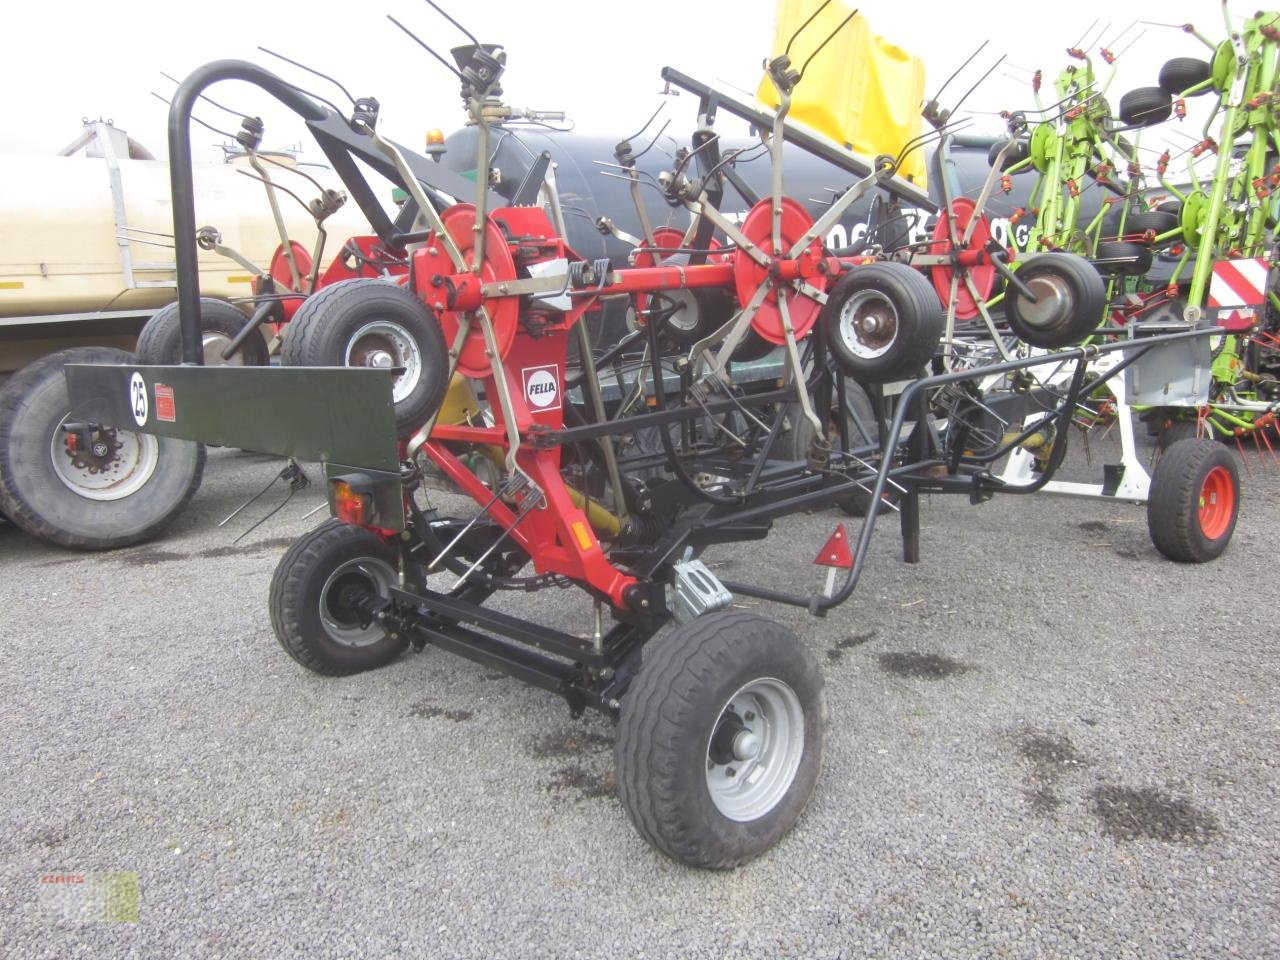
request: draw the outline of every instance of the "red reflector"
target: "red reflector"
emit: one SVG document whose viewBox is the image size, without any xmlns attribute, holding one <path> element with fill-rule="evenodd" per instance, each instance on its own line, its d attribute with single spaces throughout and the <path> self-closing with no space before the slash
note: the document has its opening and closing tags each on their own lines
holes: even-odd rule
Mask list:
<svg viewBox="0 0 1280 960">
<path fill-rule="evenodd" d="M 853 556 L 849 545 L 847 532 L 843 524 L 838 524 L 833 533 L 823 546 L 815 560 L 815 564 L 837 568 L 850 569 L 853 565 Z"/>
<path fill-rule="evenodd" d="M 369 520 L 371 513 L 369 496 L 356 491 L 346 481 L 334 480 L 332 486 L 334 499 L 335 515 L 344 522 L 358 526 L 365 526 Z"/>
<path fill-rule="evenodd" d="M 71 432 L 66 434 L 65 441 L 67 450 L 73 454 L 78 452 L 78 437 L 76 433 Z"/>
</svg>

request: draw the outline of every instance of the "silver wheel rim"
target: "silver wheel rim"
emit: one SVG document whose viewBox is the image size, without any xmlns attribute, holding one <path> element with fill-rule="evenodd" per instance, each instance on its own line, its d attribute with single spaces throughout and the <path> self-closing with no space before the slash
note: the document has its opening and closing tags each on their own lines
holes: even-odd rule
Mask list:
<svg viewBox="0 0 1280 960">
<path fill-rule="evenodd" d="M 805 728 L 803 709 L 798 696 L 788 684 L 775 678 L 761 678 L 745 684 L 724 705 L 707 743 L 706 754 L 706 782 L 711 799 L 721 814 L 737 822 L 754 821 L 766 815 L 782 801 L 792 786 L 804 752 Z"/>
<path fill-rule="evenodd" d="M 393 402 L 398 404 L 404 401 L 417 386 L 421 371 L 421 358 L 417 343 L 403 326 L 389 321 L 372 321 L 359 328 L 348 341 L 344 362 L 348 366 L 361 366 L 387 369 L 403 367 L 405 372 L 393 382 Z"/>
<path fill-rule="evenodd" d="M 51 461 L 56 476 L 72 492 L 88 500 L 103 502 L 121 500 L 137 492 L 152 478 L 159 460 L 159 443 L 155 436 L 120 429 L 102 431 L 103 443 L 120 445 L 114 450 L 108 449 L 103 456 L 75 455 L 68 449 L 62 425 L 66 420 L 65 416 L 54 429 L 51 441 Z"/>
<path fill-rule="evenodd" d="M 1032 303 L 1022 296 L 1018 301 L 1018 312 L 1026 324 L 1036 329 L 1044 330 L 1053 328 L 1063 321 L 1072 307 L 1072 297 L 1069 283 L 1065 278 L 1055 273 L 1044 273 L 1036 275 L 1025 281 L 1027 286 L 1038 297 L 1037 302 Z"/>
<path fill-rule="evenodd" d="M 856 357 L 867 360 L 876 359 L 886 354 L 896 341 L 898 333 L 898 314 L 892 303 L 881 293 L 875 290 L 861 290 L 849 297 L 841 307 L 839 315 L 839 333 L 843 342 Z"/>
<path fill-rule="evenodd" d="M 231 338 L 219 333 L 205 332 L 202 339 L 205 366 L 216 365 L 243 365 L 244 346 L 229 359 L 223 359 L 222 352 L 231 343 Z"/>
<path fill-rule="evenodd" d="M 387 636 L 382 628 L 372 623 L 366 628 L 339 613 L 341 598 L 334 593 L 363 583 L 379 596 L 388 596 L 392 585 L 396 582 L 397 574 L 386 562 L 373 558 L 363 557 L 344 562 L 330 574 L 321 590 L 318 604 L 320 620 L 328 636 L 336 642 L 350 647 L 363 647 L 377 642 Z"/>
</svg>

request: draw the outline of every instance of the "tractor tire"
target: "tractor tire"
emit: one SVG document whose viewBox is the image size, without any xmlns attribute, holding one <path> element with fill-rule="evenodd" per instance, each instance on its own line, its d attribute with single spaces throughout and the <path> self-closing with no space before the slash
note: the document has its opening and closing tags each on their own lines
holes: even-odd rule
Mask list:
<svg viewBox="0 0 1280 960">
<path fill-rule="evenodd" d="M 37 537 L 70 549 L 105 550 L 137 544 L 157 536 L 189 502 L 201 482 L 206 450 L 197 443 L 119 429 L 103 429 L 104 443 L 114 447 L 99 457 L 69 452 L 61 425 L 71 418 L 72 410 L 62 367 L 68 363 L 133 364 L 134 356 L 118 349 L 82 346 L 56 352 L 39 359 L 10 378 L 0 390 L 0 509 L 20 528 Z"/>
<path fill-rule="evenodd" d="M 384 666 L 402 654 L 409 643 L 407 636 L 395 637 L 374 622 L 364 626 L 352 602 L 370 593 L 385 597 L 398 580 L 398 553 L 369 531 L 333 519 L 304 535 L 289 548 L 278 564 L 270 588 L 270 618 L 276 637 L 286 652 L 307 669 L 322 675 L 348 675 Z"/>
<path fill-rule="evenodd" d="M 829 293 L 819 319 L 832 354 L 845 374 L 862 383 L 886 383 L 914 377 L 933 357 L 944 328 L 944 314 L 937 293 L 923 274 L 901 263 L 879 262 L 856 267 L 839 279 Z"/>
<path fill-rule="evenodd" d="M 1077 343 L 1095 330 L 1102 321 L 1106 301 L 1105 286 L 1098 272 L 1088 261 L 1070 254 L 1049 253 L 1032 257 L 1020 266 L 1016 274 L 1039 298 L 1039 302 L 1031 303 L 1011 283 L 1007 288 L 1005 306 L 1006 317 L 1014 333 L 1033 347 L 1056 348 Z"/>
<path fill-rule="evenodd" d="M 1153 254 L 1151 248 L 1141 243 L 1122 241 L 1105 241 L 1098 243 L 1095 256 L 1091 262 L 1097 271 L 1103 275 L 1139 277 L 1144 275 L 1151 269 L 1153 262 Z"/>
<path fill-rule="evenodd" d="M 672 859 L 699 868 L 726 869 L 746 863 L 776 844 L 795 824 L 809 799 L 820 772 L 826 737 L 827 707 L 821 673 L 811 652 L 787 629 L 752 613 L 715 612 L 683 625 L 646 646 L 641 670 L 623 700 L 615 750 L 618 794 L 640 836 Z"/>
<path fill-rule="evenodd" d="M 1174 97 L 1178 97 L 1191 88 L 1209 80 L 1212 74 L 1212 65 L 1208 62 L 1197 58 L 1185 57 L 1177 57 L 1166 62 L 1160 70 L 1158 79 L 1159 87 Z M 1208 92 L 1213 88 L 1209 85 L 1190 96 L 1199 96 Z"/>
<path fill-rule="evenodd" d="M 1169 93 L 1160 87 L 1142 87 L 1130 91 L 1122 96 L 1119 106 L 1119 116 L 1123 123 L 1137 127 L 1149 127 L 1163 122 L 1171 116 L 1173 108 L 1172 99 Z"/>
<path fill-rule="evenodd" d="M 393 383 L 393 401 L 397 427 L 401 437 L 411 435 L 438 410 L 448 387 L 448 353 L 439 323 L 419 299 L 398 284 L 379 279 L 356 278 L 334 283 L 306 299 L 285 330 L 280 362 L 288 366 L 369 366 L 383 368 L 403 367 L 405 371 Z"/>
<path fill-rule="evenodd" d="M 259 329 L 252 332 L 231 359 L 223 359 L 222 352 L 250 320 L 245 314 L 228 302 L 212 298 L 200 298 L 200 317 L 205 365 L 227 365 L 266 366 L 269 361 L 268 346 Z M 159 310 L 149 319 L 139 336 L 136 347 L 138 362 L 145 365 L 169 365 L 182 363 L 182 344 L 178 305 L 176 301 Z"/>
<path fill-rule="evenodd" d="M 1148 527 L 1152 541 L 1161 554 L 1174 561 L 1188 563 L 1203 563 L 1218 557 L 1229 544 L 1238 516 L 1240 499 L 1239 471 L 1233 454 L 1221 444 L 1207 439 L 1181 439 L 1167 448 L 1157 463 L 1152 475 L 1147 508 Z"/>
<path fill-rule="evenodd" d="M 1014 149 L 1007 155 L 1002 172 L 1030 157 L 1030 148 L 1027 139 L 1020 139 Z M 988 152 L 988 165 L 994 167 L 1000 152 L 1005 146 L 1007 140 L 996 140 L 991 146 Z M 1016 173 L 1022 173 L 1031 170 L 1032 166 L 1028 165 L 1019 169 Z"/>
</svg>

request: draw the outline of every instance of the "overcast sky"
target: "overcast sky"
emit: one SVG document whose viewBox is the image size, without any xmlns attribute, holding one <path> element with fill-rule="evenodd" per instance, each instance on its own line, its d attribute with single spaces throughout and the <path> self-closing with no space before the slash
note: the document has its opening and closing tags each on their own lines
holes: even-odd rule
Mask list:
<svg viewBox="0 0 1280 960">
<path fill-rule="evenodd" d="M 82 117 L 109 117 L 158 155 L 163 155 L 166 107 L 149 94 L 174 89 L 160 71 L 182 77 L 199 64 L 224 57 L 254 59 L 337 101 L 336 90 L 256 50 L 259 43 L 335 75 L 357 95 L 375 95 L 383 104 L 383 129 L 410 146 L 419 146 L 427 127 L 456 128 L 462 120 L 456 80 L 384 18 L 391 12 L 443 52 L 464 39 L 422 0 L 305 0 L 220 0 L 214 4 L 174 0 L 54 0 L 6 4 L 5 55 L 0 65 L 10 110 L 0 133 L 0 152 L 52 153 L 76 137 Z M 565 0 L 442 0 L 482 41 L 502 43 L 510 56 L 504 84 L 507 102 L 522 106 L 566 110 L 582 130 L 619 136 L 634 132 L 660 102 L 658 71 L 666 63 L 705 80 L 753 90 L 772 40 L 775 0 L 686 1 L 681 3 L 569 2 Z M 1106 0 L 1073 0 L 1072 4 L 936 0 L 862 3 L 873 29 L 926 60 L 931 93 L 982 40 L 991 41 L 971 71 L 960 77 L 944 100 L 958 95 L 1002 52 L 1009 58 L 965 105 L 974 111 L 1031 107 L 1027 72 L 1041 67 L 1049 78 L 1069 62 L 1065 52 L 1097 19 L 1112 39 L 1139 14 L 1178 24 L 1191 20 L 1214 41 L 1225 35 L 1220 7 L 1214 0 L 1165 0 L 1135 4 Z M 1131 30 L 1119 47 L 1146 31 L 1119 61 L 1117 77 L 1106 96 L 1114 108 L 1125 90 L 1154 84 L 1159 65 L 1174 55 L 1207 55 L 1206 48 L 1176 29 L 1149 27 Z M 267 119 L 266 146 L 281 146 L 303 139 L 301 128 L 254 91 L 225 83 L 210 91 L 216 100 Z M 688 96 L 674 101 L 672 133 L 682 140 L 689 133 Z M 234 129 L 237 120 L 206 106 L 197 114 L 218 126 Z M 197 145 L 214 144 L 218 136 L 196 128 Z M 1232 10 L 1250 14 L 1255 7 L 1235 0 Z"/>
</svg>

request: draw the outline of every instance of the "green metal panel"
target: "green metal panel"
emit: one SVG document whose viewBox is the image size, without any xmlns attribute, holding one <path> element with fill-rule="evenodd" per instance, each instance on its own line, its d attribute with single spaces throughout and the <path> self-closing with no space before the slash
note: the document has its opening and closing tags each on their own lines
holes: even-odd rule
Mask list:
<svg viewBox="0 0 1280 960">
<path fill-rule="evenodd" d="M 68 364 L 64 369 L 73 406 L 71 420 L 90 421 L 143 432 L 314 461 L 321 460 L 397 473 L 399 463 L 391 384 L 398 371 L 366 368 L 300 368 Z"/>
</svg>

